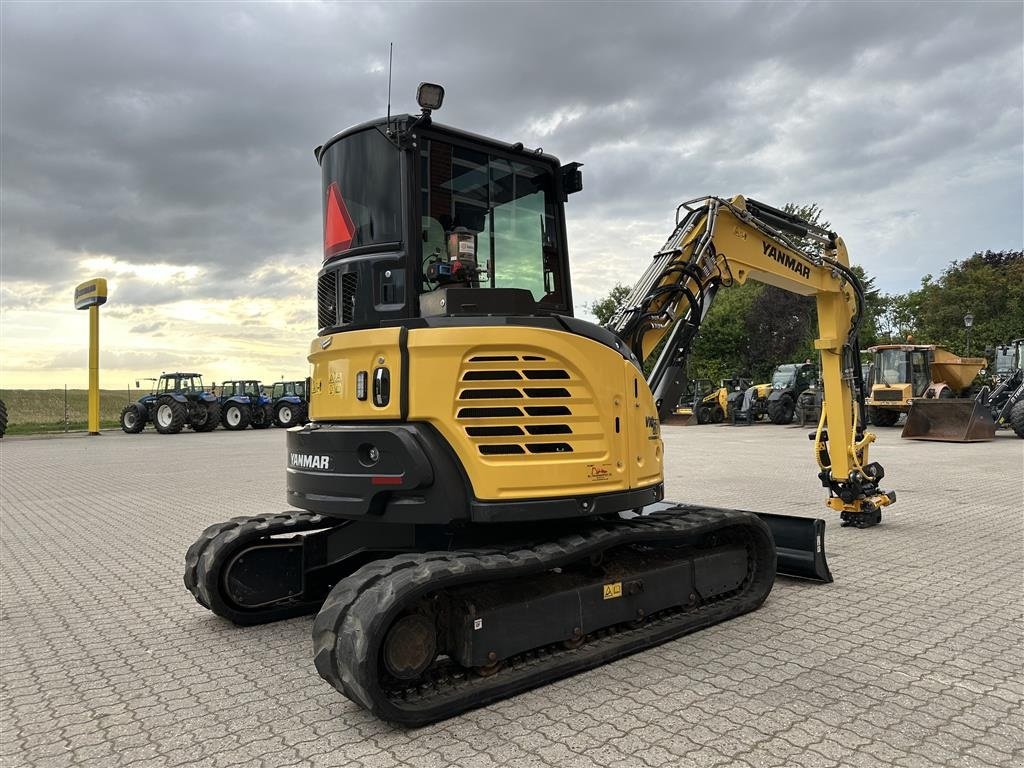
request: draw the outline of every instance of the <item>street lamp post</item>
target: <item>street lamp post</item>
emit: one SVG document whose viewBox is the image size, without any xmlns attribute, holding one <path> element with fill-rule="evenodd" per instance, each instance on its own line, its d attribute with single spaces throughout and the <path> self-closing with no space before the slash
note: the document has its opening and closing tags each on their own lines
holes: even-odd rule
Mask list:
<svg viewBox="0 0 1024 768">
<path fill-rule="evenodd" d="M 967 349 L 966 354 L 969 358 L 971 351 L 970 336 L 974 318 L 973 314 L 969 313 L 963 317 L 966 333 L 966 345 Z"/>
</svg>

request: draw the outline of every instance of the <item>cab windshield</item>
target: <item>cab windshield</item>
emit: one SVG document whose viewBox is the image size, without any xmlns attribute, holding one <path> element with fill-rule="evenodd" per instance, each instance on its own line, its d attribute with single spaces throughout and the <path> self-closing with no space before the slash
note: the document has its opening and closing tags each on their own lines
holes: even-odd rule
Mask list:
<svg viewBox="0 0 1024 768">
<path fill-rule="evenodd" d="M 995 374 L 1003 374 L 1012 373 L 1015 369 L 1015 351 L 1013 347 L 1005 347 L 1001 348 L 997 348 L 994 363 Z"/>
<path fill-rule="evenodd" d="M 201 377 L 162 377 L 158 386 L 158 390 L 162 392 L 173 391 L 187 392 L 190 393 L 202 391 L 203 387 Z"/>
<path fill-rule="evenodd" d="M 909 383 L 910 379 L 908 367 L 908 353 L 903 350 L 882 350 L 877 355 L 875 367 L 875 374 L 876 382 L 888 386 L 893 386 L 898 384 Z"/>
<path fill-rule="evenodd" d="M 434 139 L 422 143 L 420 172 L 421 224 L 423 267 L 421 291 L 430 291 L 445 285 L 527 289 L 535 301 L 558 305 L 563 304 L 558 252 L 552 169 L 547 164 L 506 158 Z"/>
<path fill-rule="evenodd" d="M 792 365 L 784 365 L 778 367 L 774 373 L 772 379 L 772 387 L 778 389 L 784 389 L 795 383 L 796 375 L 796 366 Z"/>
</svg>

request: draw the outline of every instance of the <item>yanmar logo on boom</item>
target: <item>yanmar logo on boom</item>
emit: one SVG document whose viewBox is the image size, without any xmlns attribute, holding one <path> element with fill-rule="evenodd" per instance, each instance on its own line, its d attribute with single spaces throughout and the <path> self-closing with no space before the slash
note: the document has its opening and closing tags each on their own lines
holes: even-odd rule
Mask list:
<svg viewBox="0 0 1024 768">
<path fill-rule="evenodd" d="M 810 279 L 810 269 L 808 265 L 788 254 L 778 249 L 766 241 L 762 241 L 764 254 L 790 269 L 799 275 L 806 279 Z"/>
<path fill-rule="evenodd" d="M 311 469 L 330 470 L 330 456 L 326 455 L 315 455 L 296 453 L 290 453 L 289 458 L 289 463 L 292 468 L 301 469 Z"/>
</svg>

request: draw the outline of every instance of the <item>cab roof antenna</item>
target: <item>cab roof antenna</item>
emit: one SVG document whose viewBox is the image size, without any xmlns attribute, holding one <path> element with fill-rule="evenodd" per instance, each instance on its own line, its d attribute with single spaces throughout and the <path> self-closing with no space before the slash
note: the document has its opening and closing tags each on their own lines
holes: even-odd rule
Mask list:
<svg viewBox="0 0 1024 768">
<path fill-rule="evenodd" d="M 393 52 L 393 41 L 389 45 L 389 59 L 388 82 L 388 91 L 387 114 L 386 124 L 388 133 L 391 133 L 390 119 L 391 99 L 392 68 Z"/>
</svg>

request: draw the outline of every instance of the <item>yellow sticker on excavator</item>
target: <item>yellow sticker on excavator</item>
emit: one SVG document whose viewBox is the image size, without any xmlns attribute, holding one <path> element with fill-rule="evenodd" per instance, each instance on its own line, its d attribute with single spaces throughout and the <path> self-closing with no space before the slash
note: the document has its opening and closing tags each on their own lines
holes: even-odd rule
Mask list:
<svg viewBox="0 0 1024 768">
<path fill-rule="evenodd" d="M 614 583 L 603 585 L 603 600 L 612 599 L 622 597 L 622 582 L 616 582 Z"/>
</svg>

